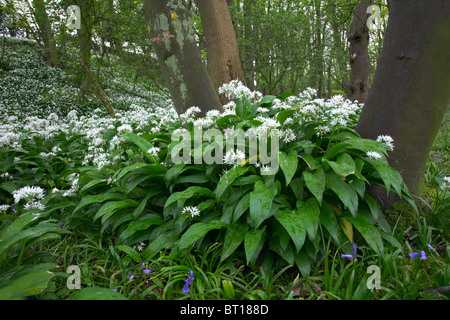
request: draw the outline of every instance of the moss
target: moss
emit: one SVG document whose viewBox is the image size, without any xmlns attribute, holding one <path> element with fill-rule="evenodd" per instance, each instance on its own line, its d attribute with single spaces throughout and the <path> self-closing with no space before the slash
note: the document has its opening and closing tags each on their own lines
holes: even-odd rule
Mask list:
<svg viewBox="0 0 450 320">
<path fill-rule="evenodd" d="M 411 228 L 410 232 L 414 232 L 418 230 L 417 215 L 411 205 L 406 203 L 397 202 L 393 204 L 392 209 L 390 209 L 385 211 L 385 216 L 388 222 L 393 228 L 395 227 L 397 232 L 401 233 Z"/>
</svg>

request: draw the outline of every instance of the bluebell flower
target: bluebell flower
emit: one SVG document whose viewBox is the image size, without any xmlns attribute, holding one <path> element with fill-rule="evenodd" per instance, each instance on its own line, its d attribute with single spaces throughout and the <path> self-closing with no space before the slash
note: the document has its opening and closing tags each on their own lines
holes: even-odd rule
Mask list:
<svg viewBox="0 0 450 320">
<path fill-rule="evenodd" d="M 346 254 L 342 254 L 341 257 L 342 258 L 344 258 L 355 259 L 357 255 L 357 246 L 355 242 L 353 245 L 353 255 Z"/>
<path fill-rule="evenodd" d="M 419 254 L 416 252 L 412 253 L 409 254 L 409 255 L 412 260 L 416 258 Z"/>
<path fill-rule="evenodd" d="M 151 273 L 153 271 L 150 269 L 144 269 L 143 272 L 147 274 Z"/>
<path fill-rule="evenodd" d="M 435 251 L 435 248 L 429 244 L 427 244 L 427 247 L 434 251 Z"/>
<path fill-rule="evenodd" d="M 422 260 L 426 260 L 427 258 L 425 253 L 426 252 L 422 250 L 421 252 L 421 256 L 420 259 Z"/>
<path fill-rule="evenodd" d="M 182 292 L 185 293 L 189 293 L 190 291 L 189 287 L 190 285 L 194 279 L 194 274 L 192 270 L 189 270 L 189 275 L 187 279 L 185 280 L 185 284 L 183 289 Z"/>
</svg>

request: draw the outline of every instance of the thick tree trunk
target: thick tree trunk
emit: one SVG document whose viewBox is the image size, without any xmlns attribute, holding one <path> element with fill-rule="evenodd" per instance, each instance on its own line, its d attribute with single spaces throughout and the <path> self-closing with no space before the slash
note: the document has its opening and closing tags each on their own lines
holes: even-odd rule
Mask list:
<svg viewBox="0 0 450 320">
<path fill-rule="evenodd" d="M 178 114 L 184 113 L 189 107 L 196 106 L 201 109 L 203 114 L 212 109 L 221 110 L 222 106 L 219 97 L 214 89 L 206 68 L 202 61 L 201 55 L 195 39 L 195 32 L 189 12 L 181 0 L 144 0 L 144 9 L 149 20 L 149 24 L 160 67 Z"/>
<path fill-rule="evenodd" d="M 450 99 L 450 0 L 418 0 L 412 1 L 392 0 L 382 53 L 379 59 L 377 70 L 356 130 L 365 138 L 375 139 L 380 135 L 390 135 L 394 140 L 395 148 L 389 159 L 390 164 L 399 171 L 412 194 L 424 195 L 424 175 L 427 159 Z M 389 198 L 386 203 L 387 207 L 396 199 Z"/>
<path fill-rule="evenodd" d="M 347 95 L 348 99 L 362 103 L 365 102 L 369 86 L 369 82 L 371 66 L 368 52 L 369 38 L 369 31 L 367 25 L 367 21 L 369 16 L 367 12 L 368 7 L 373 3 L 373 0 L 365 0 L 358 3 L 350 29 L 348 38 L 350 45 L 350 63 L 351 69 L 350 82 L 347 87 Z"/>
<path fill-rule="evenodd" d="M 61 62 L 57 54 L 56 46 L 50 22 L 48 15 L 46 11 L 45 4 L 43 0 L 33 0 L 33 4 L 35 19 L 38 26 L 40 36 L 43 42 L 44 46 L 44 58 L 50 66 L 58 68 L 62 68 Z"/>
<path fill-rule="evenodd" d="M 207 57 L 207 69 L 216 92 L 224 84 L 226 84 L 233 80 L 239 80 L 245 84 L 245 81 L 238 49 L 236 37 L 228 6 L 226 0 L 195 0 L 199 9 L 206 41 Z M 221 102 L 226 105 L 227 101 L 225 96 L 220 96 Z"/>
</svg>

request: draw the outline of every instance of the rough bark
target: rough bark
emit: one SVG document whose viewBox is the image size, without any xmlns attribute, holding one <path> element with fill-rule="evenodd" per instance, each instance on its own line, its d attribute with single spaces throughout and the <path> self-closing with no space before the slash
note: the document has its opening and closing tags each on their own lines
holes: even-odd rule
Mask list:
<svg viewBox="0 0 450 320">
<path fill-rule="evenodd" d="M 226 0 L 196 0 L 202 22 L 206 42 L 207 58 L 207 69 L 215 90 L 218 94 L 218 89 L 224 84 L 226 84 L 233 80 L 239 80 L 245 84 L 245 81 L 238 49 L 236 37 L 228 5 Z M 222 94 L 220 97 L 222 104 L 226 104 L 228 99 Z"/>
<path fill-rule="evenodd" d="M 34 12 L 35 19 L 38 26 L 40 36 L 44 45 L 44 58 L 50 66 L 58 68 L 62 68 L 61 62 L 57 54 L 56 46 L 53 33 L 51 27 L 50 21 L 48 15 L 46 11 L 45 4 L 43 0 L 33 0 L 33 4 Z"/>
<path fill-rule="evenodd" d="M 101 101 L 105 107 L 109 115 L 113 118 L 115 118 L 115 112 L 111 105 L 107 96 L 103 89 L 94 75 L 90 69 L 84 62 L 81 58 L 80 63 L 86 72 L 90 80 L 94 85 L 96 90 L 95 92 L 97 96 Z"/>
<path fill-rule="evenodd" d="M 365 102 L 369 87 L 369 82 L 371 67 L 368 51 L 369 39 L 369 31 L 367 26 L 367 22 L 369 15 L 367 12 L 368 7 L 373 3 L 373 0 L 365 0 L 358 3 L 350 29 L 348 40 L 350 44 L 349 55 L 350 53 L 350 68 L 351 66 L 350 82 L 347 87 L 347 95 L 348 99 L 362 103 Z"/>
<path fill-rule="evenodd" d="M 169 89 L 174 104 L 178 114 L 184 113 L 189 107 L 196 106 L 201 109 L 203 114 L 212 109 L 221 110 L 222 105 L 209 77 L 206 67 L 203 63 L 200 52 L 195 39 L 195 32 L 190 14 L 186 8 L 183 1 L 177 0 L 144 0 L 144 8 L 151 31 L 152 40 L 158 57 L 160 68 L 164 76 L 167 88 Z"/>
<path fill-rule="evenodd" d="M 429 1 L 425 0 L 406 1 L 392 0 L 382 53 L 378 61 L 377 70 L 356 130 L 365 138 L 376 139 L 378 135 L 390 135 L 394 140 L 395 148 L 389 159 L 390 164 L 399 171 L 412 194 L 424 196 L 424 174 L 427 160 L 450 99 L 450 20 L 448 16 L 450 9 L 450 1 L 446 0 Z M 396 199 L 391 197 L 385 200 L 385 207 L 389 207 Z M 385 196 L 385 192 L 380 194 Z"/>
</svg>

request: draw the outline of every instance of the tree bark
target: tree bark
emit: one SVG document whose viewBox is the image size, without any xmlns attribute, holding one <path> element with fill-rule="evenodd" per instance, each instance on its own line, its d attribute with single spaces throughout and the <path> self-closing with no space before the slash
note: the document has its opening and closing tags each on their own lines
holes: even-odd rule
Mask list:
<svg viewBox="0 0 450 320">
<path fill-rule="evenodd" d="M 166 84 L 171 94 L 172 99 L 178 114 L 184 113 L 189 107 L 196 106 L 201 109 L 203 114 L 212 109 L 221 110 L 222 105 L 210 79 L 206 68 L 202 61 L 201 55 L 195 39 L 195 31 L 190 14 L 181 0 L 144 0 L 144 9 L 149 20 L 148 22 L 151 29 L 152 40 L 158 57 L 160 68 L 164 76 Z"/>
<path fill-rule="evenodd" d="M 369 31 L 367 25 L 367 21 L 369 16 L 367 12 L 368 7 L 373 3 L 373 0 L 365 0 L 358 3 L 350 29 L 348 38 L 350 45 L 349 54 L 350 52 L 350 65 L 351 69 L 350 82 L 347 87 L 347 98 L 352 101 L 357 101 L 361 103 L 365 102 L 369 87 L 369 82 L 371 67 L 368 51 L 369 39 Z"/>
<path fill-rule="evenodd" d="M 44 45 L 44 58 L 50 66 L 58 68 L 62 68 L 61 62 L 57 54 L 56 46 L 50 22 L 48 15 L 46 11 L 45 4 L 43 0 L 33 0 L 34 14 L 37 25 L 38 25 L 39 33 Z"/>
<path fill-rule="evenodd" d="M 376 139 L 378 135 L 389 135 L 394 139 L 395 147 L 389 158 L 390 164 L 399 171 L 410 192 L 420 196 L 424 196 L 424 174 L 427 160 L 450 99 L 450 21 L 448 17 L 450 10 L 450 0 L 437 0 L 433 1 L 421 0 L 410 1 L 392 0 L 382 53 L 379 59 L 376 73 L 358 124 L 356 129 L 363 138 Z M 386 198 L 384 193 L 385 207 L 389 207 L 396 199 L 392 197 Z"/>
<path fill-rule="evenodd" d="M 197 6 L 199 10 L 205 36 L 207 55 L 207 69 L 215 90 L 218 94 L 218 89 L 224 84 L 226 84 L 233 80 L 239 80 L 245 84 L 245 81 L 238 49 L 236 37 L 228 5 L 226 0 L 196 0 Z M 228 103 L 226 96 L 222 95 L 220 97 L 222 104 Z"/>
</svg>

